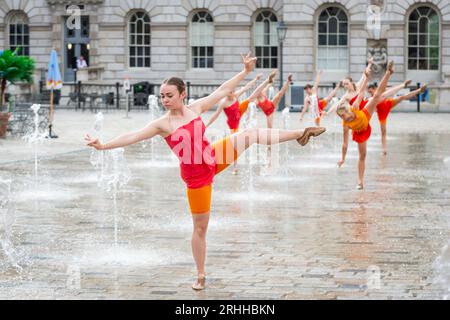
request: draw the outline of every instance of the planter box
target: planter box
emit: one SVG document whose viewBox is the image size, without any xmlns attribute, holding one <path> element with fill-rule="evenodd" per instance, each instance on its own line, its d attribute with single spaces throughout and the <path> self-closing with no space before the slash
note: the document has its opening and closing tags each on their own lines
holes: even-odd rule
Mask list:
<svg viewBox="0 0 450 320">
<path fill-rule="evenodd" d="M 11 116 L 11 114 L 10 113 L 6 113 L 0 112 L 0 138 L 6 137 L 5 136 L 7 131 L 9 120 Z"/>
</svg>

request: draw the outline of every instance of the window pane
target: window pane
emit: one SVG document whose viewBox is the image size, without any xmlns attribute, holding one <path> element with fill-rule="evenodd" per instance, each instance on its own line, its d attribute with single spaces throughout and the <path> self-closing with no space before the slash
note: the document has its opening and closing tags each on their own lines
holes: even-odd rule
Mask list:
<svg viewBox="0 0 450 320">
<path fill-rule="evenodd" d="M 433 46 L 439 46 L 439 35 L 430 35 L 430 45 Z"/>
<path fill-rule="evenodd" d="M 206 55 L 206 48 L 204 47 L 200 47 L 200 51 L 199 55 L 203 57 Z"/>
<path fill-rule="evenodd" d="M 327 33 L 327 23 L 319 23 L 319 33 Z"/>
<path fill-rule="evenodd" d="M 420 18 L 419 21 L 419 32 L 422 33 L 428 33 L 428 18 Z"/>
<path fill-rule="evenodd" d="M 409 33 L 418 33 L 418 23 L 416 22 L 409 22 Z"/>
<path fill-rule="evenodd" d="M 334 46 L 337 45 L 337 35 L 335 34 L 329 34 L 328 39 L 328 45 Z"/>
<path fill-rule="evenodd" d="M 207 50 L 207 54 L 210 58 L 211 57 L 214 55 L 213 52 L 213 47 L 208 47 Z"/>
<path fill-rule="evenodd" d="M 150 56 L 151 52 L 151 48 L 149 47 L 145 47 L 145 56 L 148 56 L 146 57 Z"/>
<path fill-rule="evenodd" d="M 207 61 L 208 65 L 206 66 L 209 68 L 213 68 L 213 58 L 208 58 Z"/>
<path fill-rule="evenodd" d="M 266 57 L 270 55 L 270 47 L 264 47 L 263 50 L 263 55 Z"/>
<path fill-rule="evenodd" d="M 427 16 L 429 14 L 430 10 L 430 8 L 428 7 L 420 7 L 417 9 L 422 16 Z"/>
<path fill-rule="evenodd" d="M 319 35 L 319 45 L 327 45 L 327 36 L 325 35 Z"/>
<path fill-rule="evenodd" d="M 135 56 L 136 52 L 136 48 L 134 47 L 130 47 L 130 56 Z"/>
<path fill-rule="evenodd" d="M 143 44 L 143 36 L 139 35 L 138 35 L 136 39 L 137 39 L 137 40 L 136 44 L 141 45 Z"/>
<path fill-rule="evenodd" d="M 204 58 L 200 58 L 199 61 L 199 67 L 201 68 L 205 68 L 206 66 L 206 59 Z"/>
<path fill-rule="evenodd" d="M 339 36 L 339 45 L 345 45 L 346 47 L 347 43 L 347 36 Z"/>
<path fill-rule="evenodd" d="M 262 48 L 260 47 L 256 47 L 256 56 L 259 57 L 262 55 Z"/>
<path fill-rule="evenodd" d="M 338 23 L 336 18 L 331 18 L 329 21 L 329 32 L 332 33 L 337 33 L 338 31 Z"/>
<path fill-rule="evenodd" d="M 414 10 L 411 14 L 410 16 L 410 20 L 413 21 L 417 21 L 419 19 L 419 15 L 417 11 L 418 10 Z"/>
<path fill-rule="evenodd" d="M 439 58 L 439 48 L 435 47 L 437 48 L 429 48 L 429 58 L 435 59 Z"/>
<path fill-rule="evenodd" d="M 428 44 L 428 35 L 419 35 L 419 45 L 422 46 L 427 46 Z"/>
<path fill-rule="evenodd" d="M 418 44 L 418 36 L 416 35 L 409 35 L 408 40 L 409 47 L 410 46 L 417 46 Z"/>
<path fill-rule="evenodd" d="M 272 47 L 271 50 L 271 56 L 273 57 L 277 57 L 278 55 L 278 47 Z"/>
<path fill-rule="evenodd" d="M 418 61 L 419 66 L 419 70 L 428 70 L 428 60 L 424 59 L 419 59 L 419 63 Z"/>
<path fill-rule="evenodd" d="M 347 23 L 340 23 L 339 26 L 339 33 L 347 33 L 348 31 Z"/>
<path fill-rule="evenodd" d="M 347 17 L 344 11 L 342 10 L 340 10 L 338 16 L 338 17 L 341 22 L 343 21 L 347 21 Z"/>
<path fill-rule="evenodd" d="M 151 68 L 151 58 L 147 57 L 149 58 L 145 58 L 145 67 L 149 68 L 150 66 Z"/>
<path fill-rule="evenodd" d="M 338 11 L 340 11 L 340 9 L 336 7 L 331 7 L 327 9 L 330 15 L 330 16 L 334 16 L 337 15 Z"/>
<path fill-rule="evenodd" d="M 145 41 L 144 44 L 146 45 L 150 45 L 151 44 L 151 40 L 149 39 L 152 37 L 148 36 L 144 36 Z"/>
<path fill-rule="evenodd" d="M 408 62 L 408 69 L 413 70 L 417 70 L 417 60 L 415 59 L 409 59 Z"/>
<path fill-rule="evenodd" d="M 144 32 L 147 34 L 150 34 L 151 32 L 150 28 L 150 24 L 145 24 L 145 28 Z"/>
<path fill-rule="evenodd" d="M 276 58 L 272 58 L 271 61 L 271 68 L 277 68 L 278 66 L 278 59 Z"/>
<path fill-rule="evenodd" d="M 136 37 L 133 35 L 131 35 L 130 38 L 130 43 L 131 45 L 135 45 L 136 43 Z"/>
<path fill-rule="evenodd" d="M 430 69 L 433 70 L 438 70 L 439 68 L 439 60 L 437 59 L 431 59 L 430 62 Z"/>
<path fill-rule="evenodd" d="M 418 53 L 418 51 L 416 47 L 410 47 L 408 50 L 408 54 L 409 58 L 416 58 Z"/>
<path fill-rule="evenodd" d="M 136 59 L 133 57 L 131 57 L 130 60 L 130 67 L 136 67 Z"/>
<path fill-rule="evenodd" d="M 419 58 L 426 58 L 428 57 L 427 52 L 427 48 L 419 48 Z"/>
</svg>

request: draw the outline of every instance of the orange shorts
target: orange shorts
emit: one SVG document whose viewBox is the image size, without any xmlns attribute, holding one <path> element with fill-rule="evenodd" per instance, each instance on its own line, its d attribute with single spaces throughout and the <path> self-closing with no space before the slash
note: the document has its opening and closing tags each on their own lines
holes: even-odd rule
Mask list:
<svg viewBox="0 0 450 320">
<path fill-rule="evenodd" d="M 216 175 L 223 171 L 236 161 L 238 157 L 238 153 L 234 148 L 232 144 L 229 136 L 223 139 L 212 144 L 215 153 L 216 163 Z M 187 195 L 190 207 L 191 213 L 195 215 L 196 214 L 206 214 L 210 212 L 211 206 L 212 185 L 210 185 L 197 189 L 187 189 Z"/>
<path fill-rule="evenodd" d="M 241 116 L 247 111 L 250 101 L 247 99 L 243 101 L 239 104 L 239 108 Z"/>
<path fill-rule="evenodd" d="M 396 106 L 398 102 L 396 100 L 392 99 L 387 99 L 378 104 L 377 107 L 377 113 L 379 121 L 381 124 L 385 124 L 387 121 L 388 116 L 391 110 Z"/>
</svg>

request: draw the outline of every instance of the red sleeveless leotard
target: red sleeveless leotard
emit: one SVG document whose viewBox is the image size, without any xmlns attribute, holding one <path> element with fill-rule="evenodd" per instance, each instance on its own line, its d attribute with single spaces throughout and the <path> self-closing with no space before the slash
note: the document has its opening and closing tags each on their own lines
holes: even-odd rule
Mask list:
<svg viewBox="0 0 450 320">
<path fill-rule="evenodd" d="M 216 163 L 214 150 L 205 136 L 205 132 L 206 128 L 200 116 L 187 124 L 178 128 L 171 134 L 164 139 L 180 161 L 180 166 L 181 176 L 189 189 L 198 189 L 212 184 L 216 170 Z"/>
</svg>

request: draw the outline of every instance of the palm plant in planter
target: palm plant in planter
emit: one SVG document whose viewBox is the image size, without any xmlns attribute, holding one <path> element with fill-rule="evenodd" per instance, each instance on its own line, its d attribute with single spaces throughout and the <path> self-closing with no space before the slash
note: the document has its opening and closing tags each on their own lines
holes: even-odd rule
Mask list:
<svg viewBox="0 0 450 320">
<path fill-rule="evenodd" d="M 15 51 L 7 50 L 0 52 L 0 137 L 3 137 L 6 133 L 8 123 L 12 110 L 5 110 L 5 93 L 8 82 L 13 83 L 20 81 L 31 83 L 33 82 L 33 75 L 35 66 L 35 62 L 32 58 L 25 56 L 18 56 L 19 47 Z"/>
</svg>

